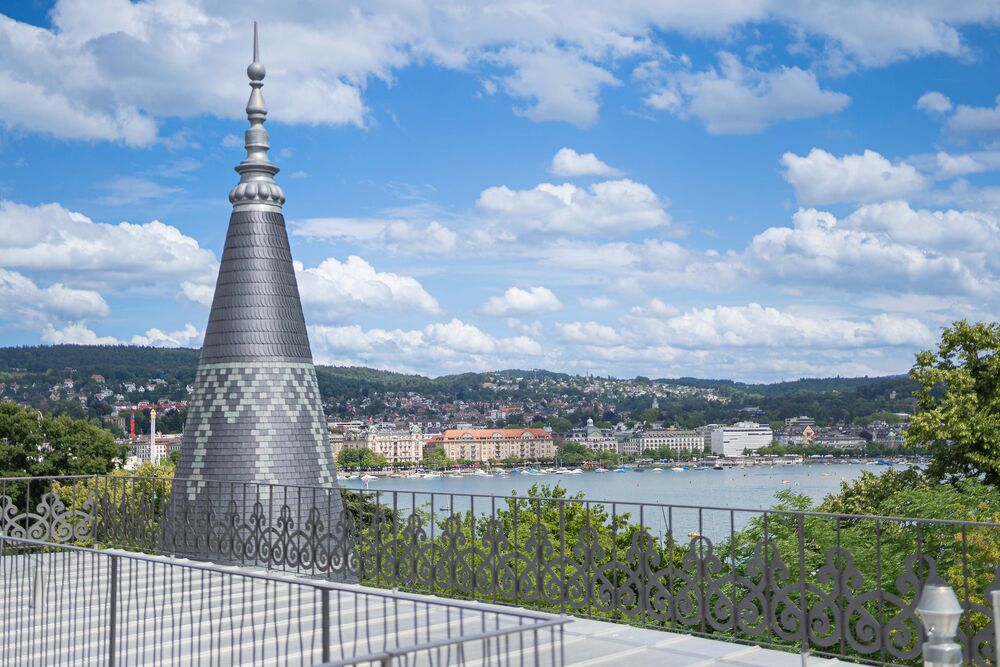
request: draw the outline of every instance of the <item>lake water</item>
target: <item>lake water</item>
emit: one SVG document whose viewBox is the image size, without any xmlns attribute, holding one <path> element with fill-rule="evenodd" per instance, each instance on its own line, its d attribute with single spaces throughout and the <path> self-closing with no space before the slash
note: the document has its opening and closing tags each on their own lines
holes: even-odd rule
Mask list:
<svg viewBox="0 0 1000 667">
<path fill-rule="evenodd" d="M 676 535 L 697 532 L 717 538 L 733 529 L 740 529 L 752 518 L 774 505 L 776 492 L 786 489 L 807 495 L 818 503 L 825 495 L 839 491 L 842 482 L 857 479 L 864 470 L 880 474 L 886 467 L 843 463 L 829 465 L 759 466 L 742 469 L 672 471 L 668 465 L 661 471 L 586 473 L 575 475 L 522 475 L 425 479 L 381 478 L 368 484 L 370 491 L 398 491 L 404 493 L 380 495 L 383 502 L 396 503 L 399 510 L 416 505 L 439 512 L 473 509 L 479 514 L 490 514 L 504 503 L 488 496 L 509 496 L 513 491 L 522 497 L 532 485 L 560 485 L 573 494 L 582 492 L 586 500 L 601 501 L 609 512 L 629 513 L 633 521 L 640 522 L 655 534 L 671 528 Z M 340 480 L 344 488 L 366 488 L 360 480 Z"/>
</svg>

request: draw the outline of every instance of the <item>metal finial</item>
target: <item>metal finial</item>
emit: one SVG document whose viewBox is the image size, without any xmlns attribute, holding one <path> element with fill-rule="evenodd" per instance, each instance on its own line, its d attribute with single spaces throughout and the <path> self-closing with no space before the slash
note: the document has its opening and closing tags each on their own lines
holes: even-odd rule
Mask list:
<svg viewBox="0 0 1000 667">
<path fill-rule="evenodd" d="M 259 52 L 258 29 L 258 25 L 257 21 L 254 21 L 253 44 L 253 62 L 258 64 L 259 60 Z"/>
<path fill-rule="evenodd" d="M 232 189 L 229 195 L 230 202 L 236 207 L 246 208 L 259 206 L 280 208 L 285 200 L 284 193 L 274 181 L 273 176 L 280 170 L 268 159 L 269 135 L 263 126 L 268 112 L 261 91 L 266 72 L 265 68 L 259 61 L 259 49 L 258 26 L 255 20 L 253 43 L 253 62 L 246 68 L 252 90 L 246 109 L 250 127 L 245 133 L 245 147 L 248 155 L 235 169 L 241 176 L 240 183 Z"/>
</svg>

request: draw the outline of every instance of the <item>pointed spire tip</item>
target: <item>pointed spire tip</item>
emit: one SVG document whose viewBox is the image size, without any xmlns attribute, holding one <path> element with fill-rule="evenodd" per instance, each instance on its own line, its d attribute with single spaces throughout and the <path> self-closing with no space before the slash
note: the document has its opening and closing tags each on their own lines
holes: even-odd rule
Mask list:
<svg viewBox="0 0 1000 667">
<path fill-rule="evenodd" d="M 258 29 L 258 25 L 257 21 L 254 21 L 253 26 L 253 62 L 259 62 L 259 52 Z"/>
<path fill-rule="evenodd" d="M 253 39 L 253 62 L 247 67 L 247 74 L 251 81 L 260 81 L 264 79 L 266 72 L 264 66 L 260 63 L 259 56 L 258 23 L 254 20 Z"/>
</svg>

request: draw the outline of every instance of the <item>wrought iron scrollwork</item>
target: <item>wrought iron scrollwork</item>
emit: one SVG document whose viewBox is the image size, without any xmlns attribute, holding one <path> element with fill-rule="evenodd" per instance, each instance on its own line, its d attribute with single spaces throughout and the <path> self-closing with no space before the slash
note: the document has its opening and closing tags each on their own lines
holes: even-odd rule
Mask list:
<svg viewBox="0 0 1000 667">
<path fill-rule="evenodd" d="M 919 657 L 922 637 L 915 609 L 924 582 L 939 580 L 938 563 L 930 553 L 917 551 L 885 575 L 840 545 L 820 550 L 798 538 L 779 540 L 766 532 L 754 542 L 718 544 L 696 532 L 684 543 L 636 526 L 625 529 L 601 524 L 588 513 L 584 522 L 569 526 L 561 512 L 556 524 L 544 522 L 538 508 L 502 515 L 408 507 L 399 511 L 396 496 L 391 503 L 361 502 L 361 509 L 332 511 L 350 504 L 330 494 L 349 493 L 338 489 L 311 491 L 309 499 L 257 489 L 246 490 L 238 497 L 210 493 L 201 505 L 169 503 L 167 489 L 133 484 L 126 494 L 121 482 L 93 484 L 91 495 L 71 509 L 54 489 L 46 492 L 31 505 L 18 506 L 10 495 L 0 495 L 0 534 L 61 544 L 87 540 L 182 555 L 210 551 L 221 561 L 259 565 L 435 594 L 490 600 L 615 619 L 671 629 L 717 632 L 743 639 L 802 645 L 832 654 L 854 655 L 880 662 L 907 662 Z M 984 590 L 964 594 L 965 615 L 959 636 L 972 664 L 994 663 L 992 611 L 985 602 L 992 590 L 1000 590 L 999 568 L 976 579 Z"/>
</svg>

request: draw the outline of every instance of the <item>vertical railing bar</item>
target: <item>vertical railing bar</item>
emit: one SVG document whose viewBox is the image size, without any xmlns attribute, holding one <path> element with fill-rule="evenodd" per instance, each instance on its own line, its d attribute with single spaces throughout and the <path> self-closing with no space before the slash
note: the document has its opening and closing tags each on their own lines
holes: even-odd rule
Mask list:
<svg viewBox="0 0 1000 667">
<path fill-rule="evenodd" d="M 677 623 L 676 614 L 676 604 L 674 584 L 674 545 L 676 540 L 673 529 L 673 506 L 668 506 L 667 511 L 667 531 L 669 536 L 668 551 L 668 556 L 669 566 L 668 570 L 669 602 L 669 622 L 672 627 L 676 627 Z"/>
<path fill-rule="evenodd" d="M 393 516 L 393 520 L 391 524 L 393 529 L 393 541 L 392 577 L 391 586 L 394 588 L 400 588 L 399 578 L 400 544 L 401 523 L 398 506 L 398 491 L 391 491 L 392 496 Z"/>
<path fill-rule="evenodd" d="M 808 655 L 810 648 L 810 639 L 808 629 L 808 613 L 806 593 L 806 581 L 804 527 L 804 515 L 798 513 L 797 517 L 799 586 L 800 626 L 801 638 L 800 653 L 804 656 Z"/>
<path fill-rule="evenodd" d="M 118 572 L 118 563 L 119 557 L 113 554 L 109 556 L 110 577 L 109 586 L 109 606 L 108 629 L 108 663 L 109 667 L 115 667 L 115 651 L 117 623 Z"/>
<path fill-rule="evenodd" d="M 560 561 L 561 565 L 560 594 L 560 612 L 566 614 L 566 605 L 568 593 L 568 588 L 566 584 L 566 562 L 567 558 L 566 547 L 565 504 L 560 503 L 559 507 L 560 523 Z"/>
<path fill-rule="evenodd" d="M 456 570 L 458 558 L 458 554 L 453 552 L 448 554 L 449 566 L 449 572 L 450 596 L 457 596 L 457 581 Z M 455 506 L 455 493 L 449 493 L 449 506 L 448 511 L 451 515 L 449 519 L 454 518 L 456 513 Z"/>
<path fill-rule="evenodd" d="M 381 586 L 381 556 L 382 552 L 381 535 L 381 494 L 378 490 L 374 492 L 375 499 L 374 530 L 374 541 L 375 571 L 376 586 Z"/>
<path fill-rule="evenodd" d="M 697 539 L 698 549 L 698 573 L 699 585 L 698 589 L 700 609 L 700 625 L 702 634 L 706 632 L 706 619 L 708 615 L 707 602 L 705 595 L 705 588 L 708 583 L 707 581 L 709 572 L 705 565 L 705 540 L 703 522 L 703 508 L 698 507 L 698 535 Z"/>
<path fill-rule="evenodd" d="M 492 553 L 491 558 L 491 585 L 493 602 L 496 603 L 498 599 L 499 586 L 498 575 L 498 562 L 500 558 L 498 540 L 493 539 L 491 546 Z M 496 503 L 496 496 L 491 496 L 491 525 L 498 533 L 500 528 L 497 528 Z"/>
<path fill-rule="evenodd" d="M 737 636 L 738 618 L 739 614 L 738 610 L 740 605 L 738 591 L 736 567 L 735 544 L 735 510 L 729 509 L 730 527 L 730 536 L 729 540 L 730 560 L 731 595 L 732 631 L 731 635 L 734 640 Z"/>
<path fill-rule="evenodd" d="M 875 530 L 876 584 L 878 596 L 879 640 L 879 659 L 885 661 L 885 652 L 888 641 L 886 630 L 885 607 L 885 593 L 883 588 L 882 575 L 881 530 L 881 521 L 875 518 Z"/>
<path fill-rule="evenodd" d="M 764 581 L 762 601 L 763 602 L 765 623 L 768 643 L 772 642 L 772 626 L 771 601 L 770 592 L 771 594 L 770 557 L 769 530 L 768 523 L 768 513 L 765 509 L 763 512 L 763 545 L 764 567 Z"/>
<path fill-rule="evenodd" d="M 836 565 L 837 578 L 836 579 L 837 593 L 835 597 L 835 607 L 838 617 L 838 632 L 840 647 L 840 654 L 845 656 L 846 646 L 846 638 L 848 633 L 846 612 L 841 601 L 841 597 L 847 595 L 847 587 L 844 579 L 845 575 L 844 568 L 841 567 L 843 559 L 841 551 L 842 547 L 841 524 L 840 516 L 835 517 L 836 535 L 836 549 L 837 557 L 839 561 Z"/>
<path fill-rule="evenodd" d="M 962 622 L 965 638 L 965 642 L 964 655 L 969 662 L 973 662 L 974 658 L 973 651 L 973 645 L 974 633 L 971 627 L 971 610 L 969 580 L 968 565 L 967 525 L 962 524 L 961 529 L 962 555 L 963 596 L 962 605 L 963 609 L 962 616 Z M 988 604 L 988 600 L 983 601 Z"/>
</svg>

